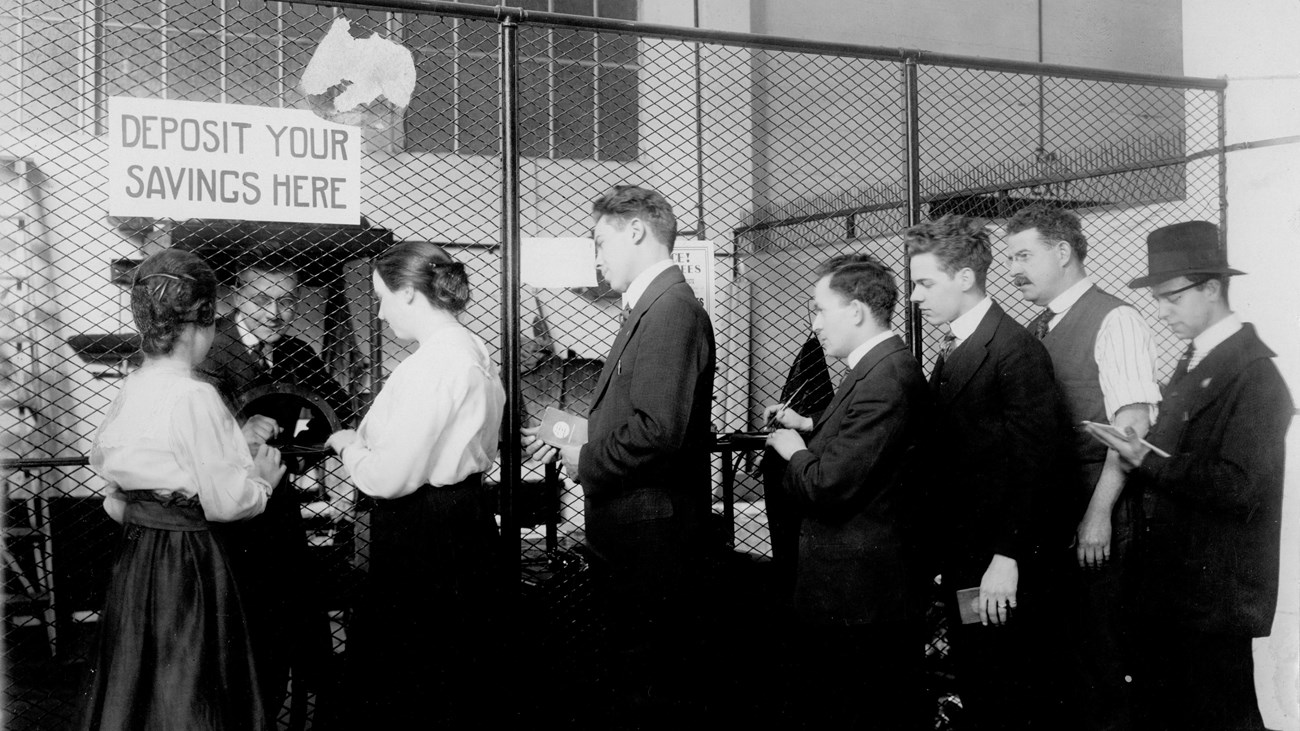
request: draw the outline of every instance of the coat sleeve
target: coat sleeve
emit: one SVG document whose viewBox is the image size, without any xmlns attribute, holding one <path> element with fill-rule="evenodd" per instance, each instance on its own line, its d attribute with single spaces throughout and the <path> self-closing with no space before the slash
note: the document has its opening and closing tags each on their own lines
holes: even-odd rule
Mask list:
<svg viewBox="0 0 1300 731">
<path fill-rule="evenodd" d="M 666 295 L 640 318 L 633 340 L 624 351 L 622 369 L 632 368 L 626 418 L 618 419 L 608 431 L 590 436 L 590 441 L 582 447 L 579 463 L 579 480 L 589 494 L 618 486 L 628 476 L 675 458 L 686 444 L 692 411 L 696 408 L 697 388 L 711 366 L 709 324 L 703 310 L 671 295 Z"/>
<path fill-rule="evenodd" d="M 999 395 L 1002 406 L 1002 432 L 1006 441 L 1001 452 L 1007 456 L 1001 483 L 994 489 L 990 543 L 994 553 L 1018 560 L 1026 558 L 1045 527 L 1034 522 L 1052 519 L 1047 508 L 1052 504 L 1053 492 L 1067 489 L 1058 472 L 1064 435 L 1064 425 L 1053 368 L 1047 351 L 1036 342 L 1020 342 L 1004 350 L 996 363 Z"/>
<path fill-rule="evenodd" d="M 1208 512 L 1221 512 L 1247 520 L 1266 500 L 1275 499 L 1285 462 L 1285 433 L 1292 419 L 1293 404 L 1281 375 L 1271 361 L 1260 359 L 1249 365 L 1238 378 L 1235 397 L 1225 409 L 1220 423 L 1215 425 L 1214 434 L 1221 436 L 1215 444 L 1208 440 L 1187 440 L 1191 451 L 1175 452 L 1167 459 L 1151 453 L 1144 460 L 1138 471 L 1147 478 L 1148 488 L 1191 503 Z"/>
<path fill-rule="evenodd" d="M 835 433 L 819 445 L 818 451 L 802 450 L 791 456 L 783 484 L 804 506 L 821 515 L 834 516 L 861 504 L 865 496 L 889 487 L 888 475 L 880 474 L 899 461 L 907 447 L 908 407 L 905 385 L 894 379 L 867 377 L 858 382 L 846 402 L 845 413 Z"/>
</svg>

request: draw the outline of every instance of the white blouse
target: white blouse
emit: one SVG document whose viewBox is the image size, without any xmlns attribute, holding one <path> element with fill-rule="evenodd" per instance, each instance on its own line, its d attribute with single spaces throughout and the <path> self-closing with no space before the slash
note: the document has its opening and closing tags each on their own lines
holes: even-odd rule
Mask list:
<svg viewBox="0 0 1300 731">
<path fill-rule="evenodd" d="M 359 426 L 358 439 L 344 449 L 340 456 L 358 490 L 378 498 L 397 498 L 411 493 L 426 483 L 437 486 L 452 485 L 489 468 L 497 456 L 505 394 L 499 375 L 482 340 L 457 323 L 439 330 L 394 369 Z"/>
<path fill-rule="evenodd" d="M 263 511 L 271 488 L 265 480 L 255 476 L 252 457 L 238 425 L 213 386 L 195 379 L 188 368 L 172 363 L 149 363 L 127 377 L 94 437 L 90 457 L 91 466 L 117 490 L 160 490 L 198 497 L 207 521 L 228 522 L 256 516 Z M 123 502 L 114 489 L 105 500 L 105 510 L 116 520 L 122 520 Z"/>
</svg>

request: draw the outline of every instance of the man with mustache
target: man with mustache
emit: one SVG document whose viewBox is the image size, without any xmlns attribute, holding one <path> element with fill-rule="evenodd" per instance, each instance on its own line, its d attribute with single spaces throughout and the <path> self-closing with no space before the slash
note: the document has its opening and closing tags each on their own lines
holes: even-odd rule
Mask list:
<svg viewBox="0 0 1300 731">
<path fill-rule="evenodd" d="M 1028 328 L 1047 348 L 1073 424 L 1088 421 L 1108 423 L 1144 436 L 1155 418 L 1160 395 L 1155 375 L 1155 355 L 1152 332 L 1134 307 L 1094 286 L 1086 271 L 1087 242 L 1078 217 L 1070 211 L 1046 204 L 1034 204 L 1018 212 L 1008 223 L 1005 251 L 1013 281 L 1024 299 L 1043 308 Z M 1073 624 L 1075 629 L 1073 690 L 1078 692 L 1084 728 L 1093 731 L 1124 731 L 1132 728 L 1131 669 L 1129 661 L 1131 639 L 1121 593 L 1140 506 L 1138 492 L 1125 490 L 1125 476 L 1119 455 L 1078 428 L 1073 443 L 1080 469 L 1078 494 L 1069 506 L 1076 526 L 1074 558 L 1079 568 L 1070 585 Z"/>
<path fill-rule="evenodd" d="M 316 601 L 307 558 L 307 544 L 297 493 L 287 474 L 275 488 L 263 514 L 241 523 L 221 527 L 233 563 L 236 581 L 244 596 L 254 653 L 267 706 L 274 715 L 284 700 L 291 666 L 296 681 L 316 682 L 330 656 L 329 631 L 323 605 Z M 296 320 L 301 299 L 296 271 L 253 264 L 239 272 L 235 292 L 235 313 L 217 319 L 213 345 L 198 372 L 215 385 L 233 412 L 238 412 L 241 396 L 260 386 L 279 383 L 295 385 L 322 397 L 342 421 L 349 420 L 347 395 L 309 344 L 289 333 Z M 270 413 L 249 415 L 241 426 L 249 445 L 261 444 L 295 426 L 302 402 L 286 399 L 284 408 L 272 407 Z M 320 442 L 331 432 L 328 424 L 310 424 L 311 432 L 324 430 Z"/>
</svg>

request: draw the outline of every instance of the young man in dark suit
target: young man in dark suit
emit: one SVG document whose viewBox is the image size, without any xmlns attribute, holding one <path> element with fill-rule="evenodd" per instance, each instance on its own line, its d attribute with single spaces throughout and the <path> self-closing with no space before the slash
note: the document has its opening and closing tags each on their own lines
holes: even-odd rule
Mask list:
<svg viewBox="0 0 1300 731">
<path fill-rule="evenodd" d="M 1130 288 L 1149 287 L 1163 322 L 1190 345 L 1165 388 L 1159 416 L 1144 444 L 1134 432 L 1124 440 L 1097 429 L 1093 433 L 1122 455 L 1135 485 L 1141 487 L 1146 528 L 1139 538 L 1136 588 L 1139 611 L 1139 672 L 1136 678 L 1139 728 L 1155 731 L 1262 731 L 1264 727 L 1255 692 L 1252 638 L 1270 635 L 1277 603 L 1286 432 L 1294 416 L 1291 396 L 1267 346 L 1229 307 L 1227 278 L 1243 273 L 1228 266 L 1215 224 L 1196 220 L 1160 228 L 1148 235 L 1149 275 L 1132 280 Z M 1148 444 L 1169 454 L 1161 457 Z"/>
<path fill-rule="evenodd" d="M 566 472 L 584 491 L 585 545 L 594 559 L 609 613 L 616 706 L 612 723 L 659 725 L 684 715 L 694 678 L 699 682 L 698 634 L 702 628 L 699 573 L 705 559 L 708 522 L 711 512 L 711 411 L 715 358 L 714 336 L 709 317 L 671 258 L 677 223 L 670 205 L 659 192 L 637 187 L 619 185 L 592 204 L 597 265 L 612 288 L 623 293 L 625 318 L 603 367 L 592 397 L 586 445 L 560 450 Z"/>
<path fill-rule="evenodd" d="M 306 538 L 297 494 L 287 474 L 274 491 L 264 513 L 250 520 L 221 526 L 245 600 L 263 695 L 272 714 L 278 711 L 285 697 L 290 669 L 296 682 L 317 681 L 331 656 L 328 624 L 323 607 L 315 600 L 315 587 L 308 570 Z M 298 386 L 322 398 L 342 421 L 349 419 L 346 394 L 308 343 L 287 333 L 295 321 L 300 301 L 297 273 L 289 270 L 251 266 L 238 273 L 234 314 L 218 319 L 213 344 L 198 373 L 217 388 L 233 412 L 238 412 L 242 397 L 259 386 L 282 383 Z M 262 443 L 296 427 L 303 401 L 266 399 L 268 413 L 249 414 L 240 426 L 250 444 Z M 328 422 L 308 425 L 322 444 L 331 431 Z M 312 438 L 309 434 L 298 437 L 303 444 Z"/>
<path fill-rule="evenodd" d="M 1060 728 L 1069 721 L 1060 710 L 1059 670 L 1052 657 L 1062 652 L 1052 626 L 1060 623 L 1061 611 L 1053 594 L 1070 544 L 1072 529 L 1063 515 L 1063 502 L 1074 488 L 1067 455 L 1070 426 L 1055 384 L 1051 360 L 1042 343 L 1003 312 L 984 290 L 992 255 L 988 237 L 978 220 L 951 215 L 910 228 L 904 233 L 914 286 L 912 298 L 926 322 L 951 329 L 930 380 L 936 411 L 926 459 L 930 508 L 937 515 L 935 540 L 945 595 L 954 606 L 956 591 L 977 587 L 978 622 L 962 625 L 954 611 L 949 635 L 966 721 L 974 729 Z"/>
<path fill-rule="evenodd" d="M 828 406 L 820 415 L 804 416 L 775 403 L 765 411 L 785 427 L 770 434 L 768 444 L 788 462 L 781 488 L 790 496 L 800 518 L 794 607 L 799 619 L 801 661 L 794 667 L 799 719 L 812 728 L 922 729 L 929 726 L 919 698 L 924 638 L 919 628 L 926 598 L 916 563 L 914 525 L 920 495 L 906 479 L 926 422 L 930 398 L 920 365 L 889 327 L 898 295 L 891 270 L 866 255 L 845 255 L 830 259 L 819 268 L 813 299 L 816 312 L 813 327 L 828 355 L 845 360 L 849 368 Z"/>
</svg>

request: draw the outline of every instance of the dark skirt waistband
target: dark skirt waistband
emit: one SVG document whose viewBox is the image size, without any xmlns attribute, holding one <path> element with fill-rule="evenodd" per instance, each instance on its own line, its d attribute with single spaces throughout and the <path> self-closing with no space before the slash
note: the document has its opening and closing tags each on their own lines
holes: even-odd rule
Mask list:
<svg viewBox="0 0 1300 731">
<path fill-rule="evenodd" d="M 122 495 L 126 503 L 123 523 L 162 530 L 183 531 L 203 531 L 209 529 L 209 525 L 197 496 L 190 496 L 177 493 L 162 495 L 152 490 L 125 490 Z"/>
</svg>

